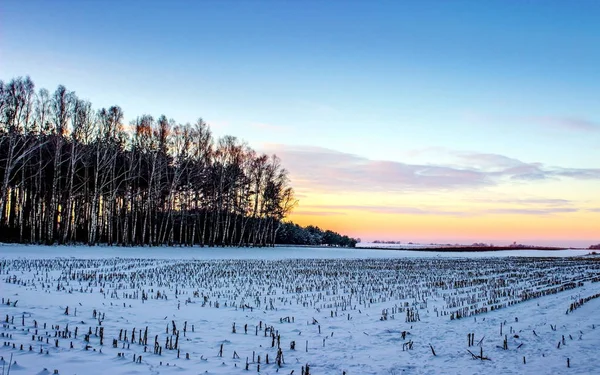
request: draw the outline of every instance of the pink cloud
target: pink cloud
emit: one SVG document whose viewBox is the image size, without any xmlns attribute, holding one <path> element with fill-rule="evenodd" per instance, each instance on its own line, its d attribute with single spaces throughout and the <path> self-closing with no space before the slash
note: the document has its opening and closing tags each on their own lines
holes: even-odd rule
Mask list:
<svg viewBox="0 0 600 375">
<path fill-rule="evenodd" d="M 399 191 L 433 189 L 443 189 L 489 185 L 493 182 L 483 173 L 474 170 L 431 165 L 416 165 L 390 161 L 372 160 L 356 155 L 319 147 L 301 146 L 272 145 L 268 147 L 268 153 L 276 153 L 290 172 L 292 180 L 303 185 L 330 191 Z"/>
<path fill-rule="evenodd" d="M 440 207 L 404 207 L 392 206 L 370 205 L 322 205 L 318 206 L 304 206 L 308 208 L 321 208 L 329 210 L 357 211 L 381 214 L 404 215 L 423 215 L 464 217 L 468 216 L 497 215 L 514 214 L 543 216 L 561 213 L 568 213 L 581 211 L 574 207 L 537 207 L 515 208 L 493 208 L 473 209 L 465 211 L 448 210 Z"/>
<path fill-rule="evenodd" d="M 465 216 L 469 214 L 461 211 L 450 211 L 433 207 L 424 208 L 412 207 L 407 207 L 375 205 L 324 205 L 314 206 L 304 206 L 310 208 L 321 208 L 331 210 L 354 211 L 358 211 L 381 214 L 397 214 L 420 215 L 434 215 L 457 216 Z"/>
<path fill-rule="evenodd" d="M 600 179 L 600 169 L 587 169 L 552 167 L 545 166 L 541 163 L 528 163 L 502 155 L 478 153 L 453 153 L 459 160 L 459 165 L 453 166 L 439 165 L 412 164 L 393 161 L 373 160 L 358 155 L 336 151 L 331 149 L 309 146 L 269 145 L 266 152 L 278 154 L 289 173 L 295 186 L 334 192 L 386 192 L 431 191 L 477 188 L 496 185 L 506 181 L 515 180 L 529 181 L 564 178 L 583 179 Z"/>
</svg>

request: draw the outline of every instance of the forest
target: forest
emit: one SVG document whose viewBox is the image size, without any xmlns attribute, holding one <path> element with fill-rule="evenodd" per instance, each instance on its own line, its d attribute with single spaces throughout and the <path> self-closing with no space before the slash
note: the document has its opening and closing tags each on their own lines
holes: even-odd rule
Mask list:
<svg viewBox="0 0 600 375">
<path fill-rule="evenodd" d="M 215 139 L 208 124 L 200 118 L 193 124 L 181 124 L 163 115 L 157 118 L 143 114 L 126 125 L 122 108 L 118 106 L 94 110 L 90 102 L 81 98 L 61 85 L 52 93 L 45 89 L 36 90 L 30 77 L 17 77 L 6 83 L 0 82 L 0 241 L 41 244 L 70 244 L 75 243 L 138 246 L 142 245 L 259 246 L 298 242 L 303 238 L 311 245 L 316 239 L 298 235 L 292 237 L 288 229 L 283 237 L 280 230 L 291 225 L 297 234 L 306 230 L 283 221 L 297 204 L 288 176 L 277 156 L 258 153 L 242 141 L 233 136 L 225 136 Z M 322 236 L 319 244 L 334 244 Z M 342 246 L 342 242 L 336 240 L 335 245 Z"/>
<path fill-rule="evenodd" d="M 318 227 L 310 225 L 306 227 L 301 227 L 300 225 L 289 222 L 283 222 L 277 234 L 276 243 L 281 244 L 300 245 L 321 246 L 319 245 L 346 247 L 356 247 L 356 244 L 360 242 L 360 239 L 352 238 L 327 229 L 324 231 Z"/>
</svg>

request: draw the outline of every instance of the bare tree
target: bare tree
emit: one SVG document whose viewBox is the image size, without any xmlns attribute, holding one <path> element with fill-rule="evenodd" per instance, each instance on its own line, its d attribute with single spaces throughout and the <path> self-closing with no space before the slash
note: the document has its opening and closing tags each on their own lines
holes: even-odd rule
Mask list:
<svg viewBox="0 0 600 375">
<path fill-rule="evenodd" d="M 237 245 L 265 246 L 273 244 L 282 221 L 295 205 L 295 200 L 285 171 L 277 158 L 259 154 L 233 136 L 225 136 L 215 141 L 208 125 L 201 118 L 195 124 L 179 124 L 163 115 L 156 119 L 146 114 L 132 121 L 129 136 L 123 125 L 124 114 L 119 106 L 94 111 L 90 103 L 79 98 L 61 85 L 51 95 L 43 88 L 36 95 L 33 83 L 29 78 L 16 78 L 7 83 L 0 82 L 0 240 L 54 243 L 86 242 L 92 246 L 99 243 L 129 245 Z"/>
</svg>

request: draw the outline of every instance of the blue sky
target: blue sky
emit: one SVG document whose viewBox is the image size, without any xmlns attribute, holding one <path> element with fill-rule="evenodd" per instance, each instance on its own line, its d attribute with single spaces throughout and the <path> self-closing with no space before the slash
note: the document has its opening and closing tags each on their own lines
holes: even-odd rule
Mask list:
<svg viewBox="0 0 600 375">
<path fill-rule="evenodd" d="M 192 122 L 200 116 L 210 123 L 216 135 L 233 134 L 248 141 L 254 147 L 287 155 L 305 146 L 302 156 L 311 158 L 310 150 L 329 149 L 332 153 L 351 154 L 367 160 L 474 168 L 472 158 L 469 163 L 455 156 L 459 153 L 500 155 L 527 163 L 539 163 L 545 166 L 594 170 L 600 167 L 600 2 L 594 1 L 108 1 L 3 1 L 0 5 L 0 79 L 29 74 L 39 87 L 53 88 L 62 83 L 99 107 L 119 104 L 128 119 L 147 113 L 157 116 L 163 113 L 180 122 Z M 580 208 L 600 206 L 593 196 L 599 182 L 595 177 L 549 186 L 541 185 L 527 186 L 511 181 L 501 183 L 502 192 L 486 192 L 489 197 L 502 193 L 516 198 L 528 193 L 532 199 L 561 199 L 576 190 L 581 198 L 576 205 Z M 303 162 L 288 165 L 292 176 L 302 176 Z M 434 184 L 429 194 L 446 193 L 447 189 Z M 312 190 L 298 179 L 299 191 L 309 194 Z M 467 192 L 461 191 L 448 197 L 457 201 Z M 380 204 L 398 204 L 391 195 Z"/>
</svg>

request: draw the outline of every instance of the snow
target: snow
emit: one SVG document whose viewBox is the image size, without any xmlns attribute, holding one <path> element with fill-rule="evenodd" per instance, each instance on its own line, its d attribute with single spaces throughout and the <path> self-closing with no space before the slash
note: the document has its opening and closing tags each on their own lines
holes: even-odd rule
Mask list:
<svg viewBox="0 0 600 375">
<path fill-rule="evenodd" d="M 450 245 L 432 244 L 434 243 L 428 244 L 414 243 L 410 242 L 402 243 L 385 243 L 365 242 L 361 242 L 356 244 L 357 247 L 362 248 L 372 248 L 393 249 L 397 249 L 401 248 L 406 249 L 421 249 L 442 248 L 452 246 L 457 246 L 455 245 Z"/>
<path fill-rule="evenodd" d="M 246 248 L 228 247 L 224 248 L 216 247 L 192 247 L 134 247 L 130 248 L 101 246 L 92 247 L 84 246 L 49 246 L 1 244 L 0 249 L 0 259 L 5 258 L 34 257 L 50 258 L 57 257 L 95 259 L 115 257 L 138 257 L 160 259 L 255 259 L 275 260 L 280 259 L 355 259 L 378 258 L 415 258 L 441 257 L 448 258 L 463 257 L 467 256 L 464 252 L 404 250 L 360 248 L 311 247 L 280 246 L 273 248 Z M 589 250 L 521 250 L 487 251 L 469 253 L 467 257 L 505 257 L 510 256 L 533 257 L 569 257 L 589 254 Z"/>
<path fill-rule="evenodd" d="M 467 253 L 293 247 L 261 248 L 185 248 L 57 247 L 2 245 L 0 249 L 0 296 L 6 301 L 1 306 L 0 353 L 7 369 L 12 354 L 11 374 L 80 374 L 245 374 L 246 357 L 250 373 L 300 375 L 302 366 L 309 364 L 311 374 L 478 374 L 483 373 L 572 374 L 600 373 L 595 356 L 600 342 L 600 298 L 592 299 L 567 315 L 571 303 L 600 293 L 600 262 L 585 251 L 570 250 L 552 251 L 527 250 Z M 466 307 L 469 312 L 496 304 L 508 306 L 495 310 L 451 320 L 451 314 Z M 280 369 L 275 362 L 278 347 L 264 327 L 271 326 L 280 336 L 284 362 Z M 165 349 L 165 341 L 172 336 L 172 321 L 179 331 L 180 359 L 176 350 Z M 131 343 L 131 330 L 142 331 L 148 326 L 147 352 L 137 340 Z M 111 345 L 121 330 L 126 330 L 129 341 L 119 340 L 116 349 Z M 417 321 L 407 322 L 405 305 L 420 316 Z M 522 302 L 522 294 L 545 291 L 545 295 Z M 467 346 L 467 333 L 475 333 L 475 346 Z M 95 330 L 104 327 L 104 342 L 101 346 Z M 473 359 L 467 350 L 479 356 L 481 348 L 487 360 Z M 155 335 L 163 354 L 153 354 Z M 87 351 L 84 336 L 91 327 L 92 333 Z M 72 337 L 55 337 L 67 327 Z M 92 311 L 105 315 L 100 326 Z M 141 363 L 134 363 L 133 356 L 142 356 Z M 260 373 L 257 369 L 257 356 L 261 356 Z M 142 302 L 141 290 L 150 297 Z M 296 341 L 295 351 L 290 349 L 290 341 Z M 502 349 L 506 337 L 508 350 Z M 222 343 L 223 357 L 218 355 Z"/>
</svg>

